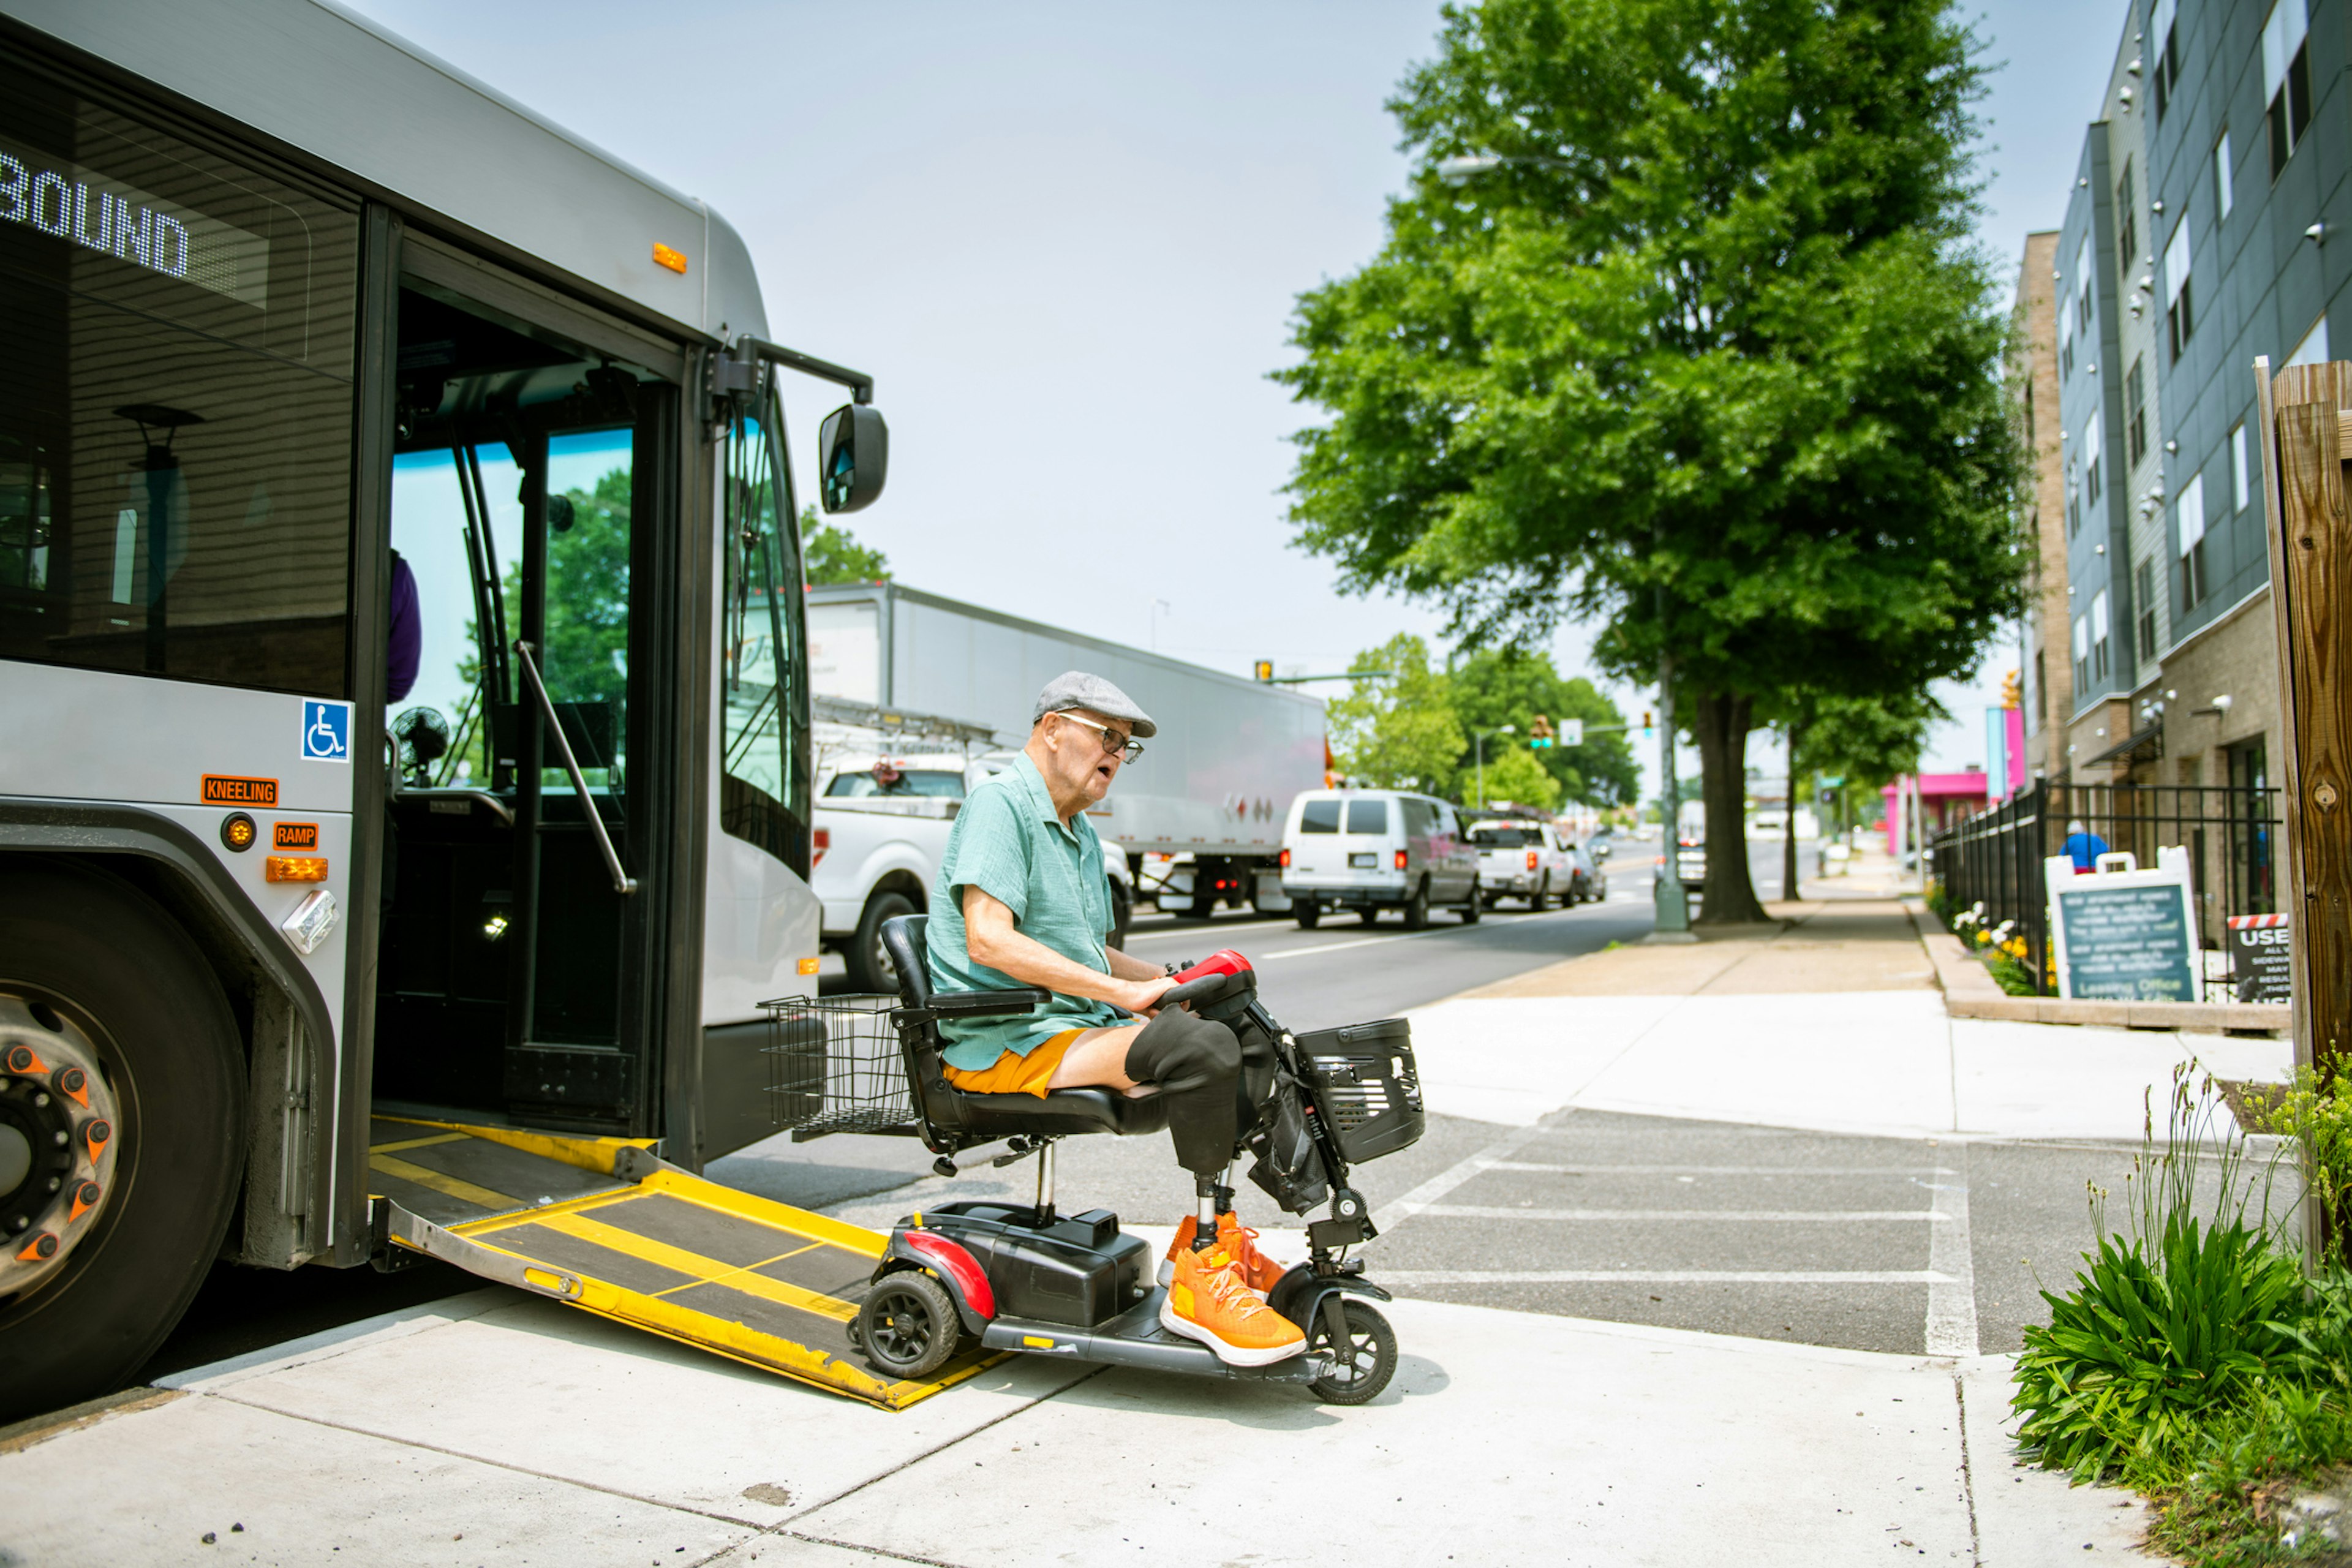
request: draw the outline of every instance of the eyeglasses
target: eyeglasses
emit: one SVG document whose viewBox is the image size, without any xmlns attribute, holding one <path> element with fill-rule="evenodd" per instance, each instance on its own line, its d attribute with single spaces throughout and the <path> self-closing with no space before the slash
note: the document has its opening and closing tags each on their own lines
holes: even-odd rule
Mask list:
<svg viewBox="0 0 2352 1568">
<path fill-rule="evenodd" d="M 1145 749 L 1142 743 L 1127 738 L 1107 726 L 1098 726 L 1066 710 L 1056 710 L 1055 716 L 1082 731 L 1097 736 L 1105 754 L 1121 756 L 1124 762 L 1133 762 L 1142 754 Z"/>
</svg>

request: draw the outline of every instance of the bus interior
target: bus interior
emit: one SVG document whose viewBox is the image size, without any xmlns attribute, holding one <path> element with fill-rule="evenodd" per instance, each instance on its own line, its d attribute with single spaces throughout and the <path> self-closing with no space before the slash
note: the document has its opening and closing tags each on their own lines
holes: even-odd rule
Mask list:
<svg viewBox="0 0 2352 1568">
<path fill-rule="evenodd" d="M 665 715 L 647 667 L 659 567 L 651 550 L 676 485 L 677 389 L 653 374 L 411 277 L 399 294 L 392 531 L 394 616 L 386 715 L 394 750 L 385 814 L 372 1091 L 379 1112 L 607 1133 L 643 1133 L 656 1110 L 649 978 L 656 973 L 646 900 L 623 893 L 593 830 L 600 822 L 621 865 L 635 865 L 662 833 L 658 760 Z M 535 670 L 587 789 L 583 794 L 543 714 Z M 398 625 L 413 594 L 414 648 Z"/>
</svg>

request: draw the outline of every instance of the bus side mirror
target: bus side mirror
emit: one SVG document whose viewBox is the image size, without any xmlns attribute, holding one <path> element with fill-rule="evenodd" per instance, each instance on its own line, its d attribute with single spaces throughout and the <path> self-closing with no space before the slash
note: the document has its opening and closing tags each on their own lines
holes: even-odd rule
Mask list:
<svg viewBox="0 0 2352 1568">
<path fill-rule="evenodd" d="M 820 428 L 820 499 L 825 513 L 846 513 L 861 510 L 878 498 L 884 488 L 887 459 L 887 430 L 880 411 L 867 405 L 853 404 L 839 408 L 825 418 Z"/>
</svg>

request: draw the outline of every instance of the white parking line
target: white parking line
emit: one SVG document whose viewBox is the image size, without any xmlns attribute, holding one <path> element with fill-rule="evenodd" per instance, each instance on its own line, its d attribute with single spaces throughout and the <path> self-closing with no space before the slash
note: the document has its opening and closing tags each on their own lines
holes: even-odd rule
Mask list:
<svg viewBox="0 0 2352 1568">
<path fill-rule="evenodd" d="M 1931 1228 L 1928 1268 L 1947 1277 L 1929 1289 L 1925 1322 L 1925 1349 L 1929 1355 L 1976 1356 L 1979 1352 L 1979 1334 L 1974 1294 L 1971 1237 L 1969 1218 L 1968 1147 L 1963 1143 L 1958 1151 L 1964 1165 L 1953 1179 L 1930 1184 L 1937 1217 L 1948 1222 Z"/>
<path fill-rule="evenodd" d="M 1128 940 L 1131 942 L 1177 937 L 1196 938 L 1223 934 L 1229 931 L 1261 930 L 1293 925 L 1289 919 L 1272 919 L 1249 921 L 1213 922 L 1178 929 L 1140 929 L 1131 926 Z"/>
<path fill-rule="evenodd" d="M 1269 962 L 1277 959 L 1322 953 L 1406 940 L 1459 934 L 1478 930 L 1478 926 L 1455 924 L 1430 930 L 1355 939 L 1344 942 L 1287 950 L 1265 954 L 1255 962 Z M 1538 920 L 1555 921 L 1573 911 L 1557 910 L 1539 915 L 1531 915 L 1511 923 L 1520 925 Z"/>
<path fill-rule="evenodd" d="M 1795 1223 L 1948 1222 L 1952 1216 L 1939 1210 L 1864 1211 L 1556 1209 L 1431 1204 L 1419 1212 L 1433 1216 L 1560 1222 L 1717 1222 Z"/>
<path fill-rule="evenodd" d="M 1954 1283 L 1949 1277 L 1928 1270 L 1905 1271 L 1623 1270 L 1441 1270 L 1382 1269 L 1378 1277 L 1383 1284 L 1437 1286 L 1516 1284 L 1592 1284 L 1621 1283 L 1848 1285 L 1924 1284 L 1933 1287 Z"/>
<path fill-rule="evenodd" d="M 1909 1180 L 1920 1176 L 1956 1174 L 1948 1168 L 1773 1166 L 1650 1164 L 1570 1165 L 1553 1163 L 1494 1161 L 1486 1168 L 1496 1170 L 1583 1175 L 1639 1174 L 1861 1177 L 1885 1176 Z"/>
</svg>

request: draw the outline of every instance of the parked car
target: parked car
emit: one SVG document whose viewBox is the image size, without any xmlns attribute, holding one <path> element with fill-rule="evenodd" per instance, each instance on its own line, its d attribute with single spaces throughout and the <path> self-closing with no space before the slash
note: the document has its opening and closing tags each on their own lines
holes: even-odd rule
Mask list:
<svg viewBox="0 0 2352 1568">
<path fill-rule="evenodd" d="M 1576 869 L 1565 840 L 1550 824 L 1523 819 L 1486 818 L 1473 822 L 1468 837 L 1480 852 L 1480 881 L 1483 897 L 1490 908 L 1506 896 L 1522 900 L 1530 912 L 1546 910 L 1556 897 L 1568 903 L 1576 901 Z"/>
<path fill-rule="evenodd" d="M 1571 901 L 1583 902 L 1600 901 L 1607 896 L 1607 875 L 1600 861 L 1606 856 L 1606 844 L 1588 841 L 1580 845 L 1575 841 L 1563 840 L 1565 851 L 1571 863 L 1573 874 L 1570 894 Z"/>
<path fill-rule="evenodd" d="M 1409 930 L 1425 927 L 1432 905 L 1453 907 L 1465 924 L 1476 921 L 1482 911 L 1479 851 L 1466 837 L 1452 805 L 1425 795 L 1386 789 L 1302 792 L 1289 805 L 1280 857 L 1283 891 L 1300 927 L 1314 930 L 1325 909 L 1352 909 L 1369 925 L 1385 910 L 1401 910 Z"/>
<path fill-rule="evenodd" d="M 1695 894 L 1703 888 L 1706 876 L 1706 858 L 1704 842 L 1685 838 L 1680 840 L 1676 849 L 1676 868 L 1679 879 L 1685 888 Z M 1665 862 L 1663 851 L 1654 860 L 1654 874 L 1662 877 Z"/>
</svg>

